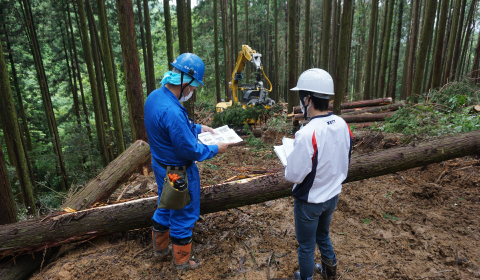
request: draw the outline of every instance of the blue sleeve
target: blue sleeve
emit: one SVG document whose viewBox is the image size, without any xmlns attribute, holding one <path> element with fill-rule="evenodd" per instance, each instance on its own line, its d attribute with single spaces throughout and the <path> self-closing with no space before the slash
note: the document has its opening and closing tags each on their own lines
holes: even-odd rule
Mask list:
<svg viewBox="0 0 480 280">
<path fill-rule="evenodd" d="M 197 139 L 192 130 L 192 126 L 182 112 L 172 111 L 166 115 L 167 128 L 176 154 L 180 157 L 186 160 L 202 161 L 214 157 L 218 152 L 218 145 L 206 145 L 197 141 Z M 195 129 L 198 129 L 199 125 L 195 125 Z"/>
<path fill-rule="evenodd" d="M 195 124 L 196 130 L 198 135 L 199 133 L 200 135 L 202 126 L 201 124 Z"/>
</svg>

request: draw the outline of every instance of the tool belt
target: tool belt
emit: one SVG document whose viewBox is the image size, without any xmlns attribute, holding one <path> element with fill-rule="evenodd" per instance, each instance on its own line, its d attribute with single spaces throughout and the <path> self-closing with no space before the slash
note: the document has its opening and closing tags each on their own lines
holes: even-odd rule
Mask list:
<svg viewBox="0 0 480 280">
<path fill-rule="evenodd" d="M 157 163 L 161 166 L 166 169 L 166 174 L 164 180 L 163 187 L 159 202 L 157 208 L 160 209 L 167 209 L 178 210 L 182 209 L 187 205 L 191 202 L 188 186 L 188 182 L 187 169 L 192 165 L 193 161 L 186 165 L 181 167 L 175 166 L 167 166 L 161 163 L 156 159 L 155 159 Z M 176 189 L 171 183 L 168 174 L 177 174 L 184 180 L 187 185 L 185 189 L 181 190 Z"/>
</svg>

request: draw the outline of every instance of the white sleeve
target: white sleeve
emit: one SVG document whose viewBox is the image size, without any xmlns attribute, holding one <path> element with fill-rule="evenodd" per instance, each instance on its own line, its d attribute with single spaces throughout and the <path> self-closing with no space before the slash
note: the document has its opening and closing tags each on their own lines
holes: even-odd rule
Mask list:
<svg viewBox="0 0 480 280">
<path fill-rule="evenodd" d="M 293 182 L 298 184 L 302 183 L 304 179 L 312 170 L 312 159 L 314 151 L 312 144 L 312 135 L 309 136 L 304 134 L 297 133 L 295 137 L 294 148 L 291 154 L 287 158 L 287 166 L 285 170 L 285 179 L 288 181 Z"/>
</svg>

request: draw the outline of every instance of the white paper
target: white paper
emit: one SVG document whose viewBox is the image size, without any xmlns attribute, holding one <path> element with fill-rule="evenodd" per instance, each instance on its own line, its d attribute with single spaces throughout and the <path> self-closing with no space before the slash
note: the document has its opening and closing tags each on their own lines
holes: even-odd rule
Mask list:
<svg viewBox="0 0 480 280">
<path fill-rule="evenodd" d="M 238 136 L 233 129 L 231 129 L 226 125 L 221 127 L 214 129 L 215 135 L 210 132 L 205 132 L 198 135 L 198 139 L 204 144 L 209 145 L 213 145 L 220 142 L 227 143 L 236 143 L 241 142 L 244 140 Z"/>
<path fill-rule="evenodd" d="M 292 153 L 294 146 L 294 139 L 284 137 L 282 140 L 282 145 L 280 146 L 274 146 L 274 150 L 280 160 L 284 166 L 287 166 L 287 160 L 288 156 Z"/>
</svg>

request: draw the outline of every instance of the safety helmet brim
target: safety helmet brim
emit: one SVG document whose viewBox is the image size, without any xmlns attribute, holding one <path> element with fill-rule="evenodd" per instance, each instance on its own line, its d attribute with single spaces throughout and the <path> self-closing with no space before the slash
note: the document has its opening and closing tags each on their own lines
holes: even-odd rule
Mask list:
<svg viewBox="0 0 480 280">
<path fill-rule="evenodd" d="M 306 91 L 319 94 L 326 95 L 334 95 L 334 85 L 333 80 L 330 74 L 326 71 L 322 69 L 317 68 L 313 68 L 305 71 L 301 74 L 298 80 L 296 87 L 289 90 L 294 91 Z M 323 97 L 317 96 L 321 98 Z"/>
</svg>

